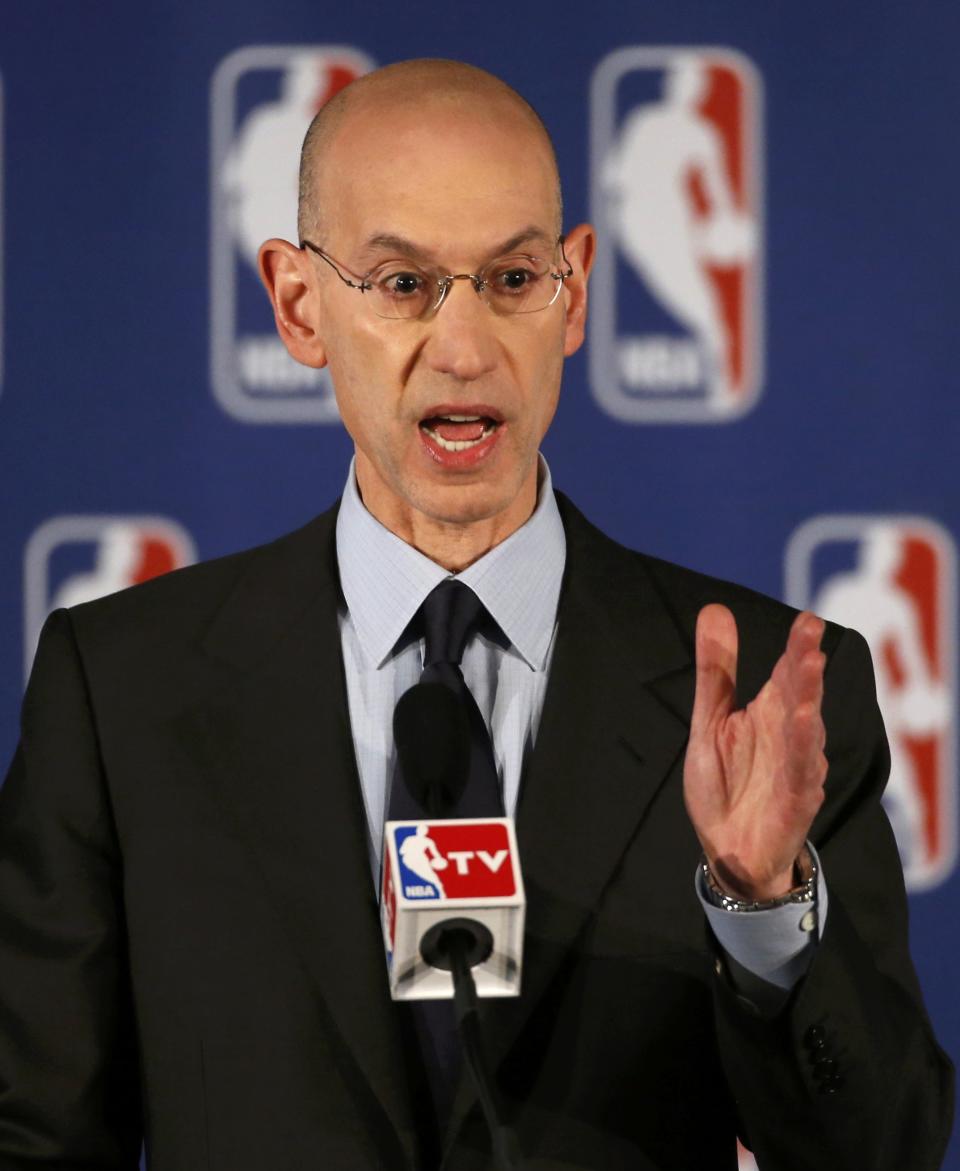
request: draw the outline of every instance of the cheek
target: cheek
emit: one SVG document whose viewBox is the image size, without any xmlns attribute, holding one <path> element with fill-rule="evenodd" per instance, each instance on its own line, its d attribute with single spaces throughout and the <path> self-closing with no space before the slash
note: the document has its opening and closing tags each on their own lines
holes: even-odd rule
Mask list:
<svg viewBox="0 0 960 1171">
<path fill-rule="evenodd" d="M 537 360 L 531 371 L 533 390 L 532 413 L 544 431 L 554 414 L 558 403 L 563 366 L 562 349 L 555 344 L 541 349 Z"/>
<path fill-rule="evenodd" d="M 327 346 L 329 370 L 340 412 L 346 424 L 351 417 L 360 417 L 376 409 L 375 396 L 377 387 L 383 385 L 383 377 L 377 363 L 377 352 L 364 337 L 364 331 L 346 327 L 330 328 L 326 341 Z"/>
</svg>

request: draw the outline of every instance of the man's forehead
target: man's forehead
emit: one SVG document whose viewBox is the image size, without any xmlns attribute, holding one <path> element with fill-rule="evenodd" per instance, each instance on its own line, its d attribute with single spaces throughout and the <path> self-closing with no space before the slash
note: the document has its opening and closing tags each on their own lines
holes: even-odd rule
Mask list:
<svg viewBox="0 0 960 1171">
<path fill-rule="evenodd" d="M 551 157 L 522 122 L 478 117 L 476 111 L 443 111 L 433 116 L 427 111 L 406 111 L 379 119 L 345 119 L 316 176 L 315 195 L 329 225 L 348 225 L 355 244 L 370 250 L 401 239 L 424 250 L 441 246 L 448 231 L 481 236 L 485 247 L 494 248 L 537 236 L 557 237 L 557 178 Z"/>
<path fill-rule="evenodd" d="M 383 164 L 401 167 L 404 156 L 427 157 L 445 155 L 482 159 L 496 156 L 524 154 L 530 158 L 532 166 L 538 164 L 552 167 L 553 162 L 549 144 L 536 122 L 513 103 L 498 98 L 479 105 L 461 98 L 447 99 L 438 95 L 415 101 L 405 98 L 395 103 L 377 98 L 360 101 L 344 115 L 331 138 L 326 153 L 327 171 L 339 162 L 357 166 Z"/>
</svg>

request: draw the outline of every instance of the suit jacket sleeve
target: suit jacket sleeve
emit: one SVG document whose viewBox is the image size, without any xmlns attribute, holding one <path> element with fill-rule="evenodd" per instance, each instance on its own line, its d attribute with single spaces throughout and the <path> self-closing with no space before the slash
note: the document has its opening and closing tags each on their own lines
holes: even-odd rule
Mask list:
<svg viewBox="0 0 960 1171">
<path fill-rule="evenodd" d="M 890 762 L 866 643 L 854 630 L 841 633 L 827 668 L 824 708 L 829 766 L 825 802 L 810 834 L 821 856 L 829 890 L 829 917 L 810 970 L 778 1015 L 765 1020 L 721 978 L 715 985 L 720 1052 L 728 1080 L 739 1105 L 744 1133 L 764 1171 L 838 1168 L 868 1171 L 933 1171 L 941 1165 L 952 1116 L 953 1070 L 933 1037 L 908 952 L 906 899 L 895 841 L 879 802 Z"/>
<path fill-rule="evenodd" d="M 95 724 L 68 613 L 58 610 L 44 628 L 23 710 L 22 738 L 0 796 L 0 1171 L 27 1171 L 38 1166 L 86 1168 L 90 1171 L 136 1171 L 141 1145 L 139 1083 L 122 908 L 122 868 L 101 769 Z"/>
</svg>

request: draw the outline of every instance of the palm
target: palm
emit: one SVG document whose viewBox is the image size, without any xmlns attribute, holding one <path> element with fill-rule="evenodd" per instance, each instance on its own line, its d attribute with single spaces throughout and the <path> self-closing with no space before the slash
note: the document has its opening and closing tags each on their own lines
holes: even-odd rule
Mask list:
<svg viewBox="0 0 960 1171">
<path fill-rule="evenodd" d="M 820 713 L 824 657 L 818 649 L 824 623 L 808 612 L 797 616 L 785 649 L 763 689 L 744 710 L 733 710 L 737 656 L 737 630 L 732 614 L 724 606 L 709 605 L 700 613 L 697 630 L 697 689 L 684 774 L 685 799 L 689 815 L 714 872 L 731 892 L 762 898 L 782 893 L 791 886 L 792 868 L 822 799 L 827 764 L 823 755 L 824 731 Z"/>
</svg>

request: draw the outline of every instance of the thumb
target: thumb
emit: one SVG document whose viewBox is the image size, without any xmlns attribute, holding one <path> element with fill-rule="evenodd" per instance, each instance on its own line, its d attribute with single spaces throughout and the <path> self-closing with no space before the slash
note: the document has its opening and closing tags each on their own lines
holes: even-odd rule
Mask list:
<svg viewBox="0 0 960 1171">
<path fill-rule="evenodd" d="M 711 604 L 704 607 L 698 615 L 696 630 L 696 687 L 691 726 L 691 736 L 704 729 L 717 718 L 725 717 L 734 707 L 738 644 L 738 637 L 735 619 L 729 609 L 719 604 Z"/>
</svg>

